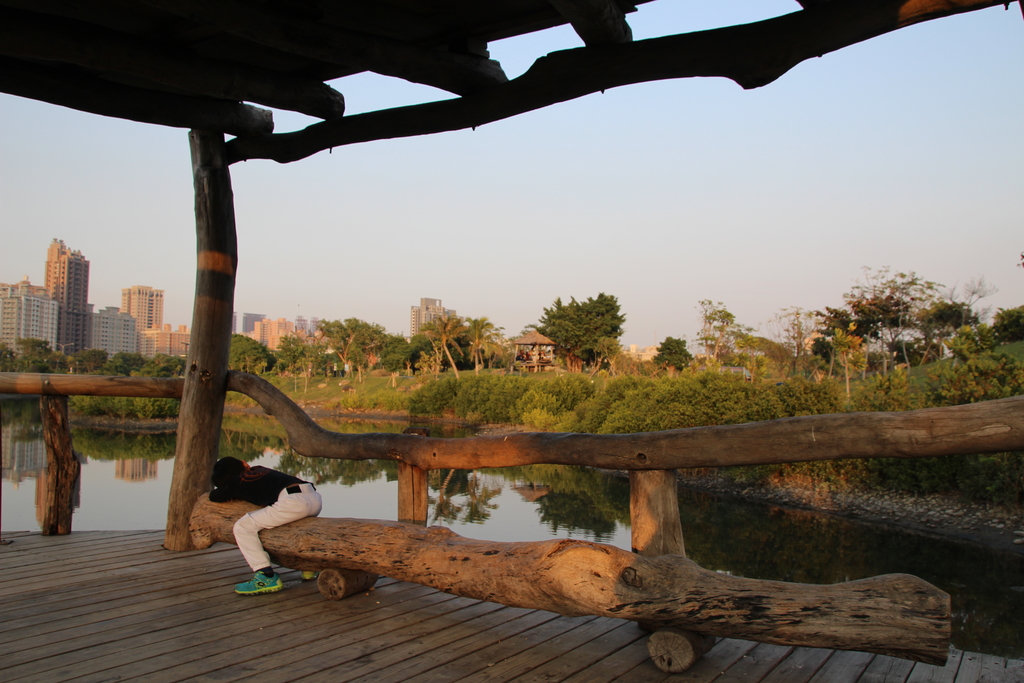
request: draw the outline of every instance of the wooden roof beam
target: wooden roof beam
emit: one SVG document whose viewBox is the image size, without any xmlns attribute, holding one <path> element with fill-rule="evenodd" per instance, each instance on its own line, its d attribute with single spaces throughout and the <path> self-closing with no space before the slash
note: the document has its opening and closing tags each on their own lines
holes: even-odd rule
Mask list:
<svg viewBox="0 0 1024 683">
<path fill-rule="evenodd" d="M 240 136 L 257 136 L 271 134 L 274 128 L 272 112 L 241 103 L 212 98 L 196 97 L 144 90 L 106 81 L 66 69 L 44 66 L 0 56 L 0 91 L 10 94 L 63 106 L 90 113 L 147 123 L 188 129 L 193 128 Z"/>
<path fill-rule="evenodd" d="M 587 46 L 615 44 L 632 41 L 632 31 L 625 19 L 625 13 L 614 0 L 547 0 L 564 17 L 568 20 Z"/>
<path fill-rule="evenodd" d="M 820 6 L 756 23 L 627 43 L 560 51 L 540 58 L 523 76 L 473 96 L 357 115 L 338 121 L 318 123 L 300 131 L 254 139 L 237 139 L 227 144 L 230 161 L 267 157 L 285 164 L 329 148 L 368 141 L 429 134 L 474 127 L 618 86 L 658 80 L 699 77 L 726 77 L 748 89 L 768 85 L 798 63 L 915 23 L 1003 4 L 1003 0 L 833 0 Z"/>
<path fill-rule="evenodd" d="M 293 78 L 285 74 L 238 66 L 171 49 L 87 23 L 7 9 L 0 9 L 0 53 L 11 57 L 69 64 L 125 76 L 126 80 L 152 84 L 158 90 L 165 89 L 226 100 L 249 101 L 272 107 L 301 112 L 322 119 L 340 118 L 344 112 L 344 99 L 341 93 L 318 81 Z"/>
<path fill-rule="evenodd" d="M 297 19 L 262 9 L 257 5 L 226 0 L 212 4 L 201 0 L 142 0 L 146 4 L 196 23 L 214 25 L 227 32 L 281 51 L 342 66 L 351 72 L 369 71 L 435 87 L 461 95 L 467 95 L 508 81 L 498 61 L 471 55 L 450 53 L 438 49 L 426 48 L 350 31 L 340 28 Z"/>
</svg>

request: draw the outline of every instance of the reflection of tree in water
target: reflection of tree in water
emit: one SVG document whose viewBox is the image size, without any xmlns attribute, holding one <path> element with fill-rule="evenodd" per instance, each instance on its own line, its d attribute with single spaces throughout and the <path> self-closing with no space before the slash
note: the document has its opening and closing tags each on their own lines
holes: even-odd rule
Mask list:
<svg viewBox="0 0 1024 683">
<path fill-rule="evenodd" d="M 531 466 L 484 470 L 487 479 L 499 478 L 511 483 L 527 501 L 535 503 L 540 521 L 556 535 L 579 532 L 599 541 L 612 540 L 618 524 L 629 526 L 629 496 L 628 483 L 601 470 L 557 465 L 535 465 Z M 443 488 L 440 473 L 431 473 L 430 486 L 438 492 L 434 521 L 485 521 L 496 506 L 489 501 L 502 490 L 502 486 L 474 485 L 475 472 L 457 470 L 445 475 L 449 485 Z M 467 500 L 453 500 L 454 496 L 464 492 Z"/>
<path fill-rule="evenodd" d="M 74 450 L 90 459 L 106 461 L 140 460 L 156 461 L 173 459 L 175 450 L 175 435 L 166 433 L 156 434 L 140 434 L 81 428 L 72 428 L 72 442 Z"/>
<path fill-rule="evenodd" d="M 268 450 L 279 452 L 290 450 L 285 436 L 261 431 L 248 431 L 230 430 L 226 429 L 222 431 L 219 447 L 219 453 L 221 457 L 230 456 L 248 462 L 260 457 Z"/>
<path fill-rule="evenodd" d="M 42 434 L 39 401 L 37 396 L 29 399 L 0 400 L 0 413 L 2 413 L 2 427 L 7 430 L 4 437 L 20 442 L 29 442 L 36 441 L 42 438 Z"/>
<path fill-rule="evenodd" d="M 589 534 L 595 541 L 604 542 L 612 540 L 618 525 L 629 526 L 629 492 L 628 481 L 598 469 L 553 465 L 534 465 L 522 467 L 507 468 L 499 471 L 501 475 L 517 482 L 547 486 L 551 491 L 537 500 L 539 519 L 555 534 L 582 532 Z"/>
<path fill-rule="evenodd" d="M 502 492 L 502 485 L 493 486 L 483 481 L 476 470 L 450 470 L 442 477 L 442 471 L 434 470 L 429 473 L 428 486 L 438 493 L 436 497 L 428 497 L 428 505 L 434 505 L 431 521 L 435 523 L 441 521 L 449 523 L 457 522 L 477 524 L 481 524 L 490 518 L 490 511 L 497 509 L 497 504 L 490 501 Z"/>
<path fill-rule="evenodd" d="M 343 460 L 328 458 L 304 457 L 289 451 L 281 455 L 277 469 L 287 473 L 311 481 L 315 484 L 328 483 L 339 483 L 345 486 L 353 486 L 362 482 L 375 481 L 383 476 L 389 481 L 397 480 L 397 462 L 378 460 Z"/>
</svg>

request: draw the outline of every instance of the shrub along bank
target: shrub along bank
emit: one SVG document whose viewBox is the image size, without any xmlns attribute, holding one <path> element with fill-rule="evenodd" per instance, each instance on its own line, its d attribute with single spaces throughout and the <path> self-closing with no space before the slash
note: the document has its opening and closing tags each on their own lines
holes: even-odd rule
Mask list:
<svg viewBox="0 0 1024 683">
<path fill-rule="evenodd" d="M 448 377 L 426 384 L 410 396 L 409 409 L 412 414 L 457 417 L 481 422 L 523 424 L 537 430 L 596 433 L 632 433 L 715 425 L 736 424 L 805 415 L 836 413 L 846 410 L 886 411 L 955 405 L 1024 394 L 1024 362 L 1008 355 L 986 351 L 934 369 L 927 381 L 913 385 L 905 369 L 864 381 L 849 402 L 840 383 L 830 380 L 815 382 L 796 377 L 777 384 L 750 382 L 737 375 L 708 371 L 682 373 L 678 376 L 657 378 L 629 376 L 608 380 L 600 390 L 587 376 L 565 375 L 543 382 L 531 377 L 485 375 L 461 378 Z M 723 468 L 720 475 L 744 483 L 884 489 L 923 493 L 957 492 L 974 501 L 1020 505 L 1024 500 L 1024 452 L 907 459 L 846 460 Z"/>
</svg>

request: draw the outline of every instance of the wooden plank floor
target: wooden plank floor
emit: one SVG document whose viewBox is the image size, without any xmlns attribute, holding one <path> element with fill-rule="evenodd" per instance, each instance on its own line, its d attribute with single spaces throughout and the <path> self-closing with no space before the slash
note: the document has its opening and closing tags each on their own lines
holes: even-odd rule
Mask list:
<svg viewBox="0 0 1024 683">
<path fill-rule="evenodd" d="M 760 682 L 765 683 L 969 683 L 1024 682 L 1024 663 L 954 650 L 946 668 L 868 654 L 770 645 L 724 639 L 690 671 L 672 676 L 660 672 L 649 662 L 644 633 L 630 622 L 598 617 L 564 617 L 541 611 L 519 609 L 457 597 L 413 584 L 382 579 L 374 590 L 335 602 L 322 599 L 313 582 L 302 582 L 296 572 L 284 572 L 287 590 L 267 596 L 240 597 L 231 588 L 249 573 L 235 546 L 220 544 L 204 551 L 180 553 L 163 550 L 161 531 L 79 532 L 59 538 L 29 533 L 4 535 L 13 542 L 0 548 L 0 682 L 194 681 L 413 683 L 481 682 L 554 683 Z"/>
</svg>

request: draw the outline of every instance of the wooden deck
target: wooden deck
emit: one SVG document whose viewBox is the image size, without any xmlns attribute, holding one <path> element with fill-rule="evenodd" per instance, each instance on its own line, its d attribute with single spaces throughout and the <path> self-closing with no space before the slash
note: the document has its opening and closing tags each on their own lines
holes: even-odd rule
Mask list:
<svg viewBox="0 0 1024 683">
<path fill-rule="evenodd" d="M 296 572 L 286 572 L 287 590 L 273 595 L 238 597 L 230 588 L 249 573 L 236 548 L 221 544 L 203 552 L 177 553 L 162 549 L 163 531 L 81 532 L 59 538 L 35 534 L 4 534 L 14 542 L 0 547 L 0 679 L 6 683 L 132 681 L 315 681 L 377 683 L 515 682 L 520 683 L 690 682 L 837 683 L 988 683 L 1024 680 L 1024 663 L 956 651 L 944 668 L 862 653 L 774 646 L 724 639 L 699 664 L 683 674 L 669 675 L 658 671 L 648 660 L 644 633 L 630 622 L 598 617 L 561 617 L 551 613 L 511 608 L 453 596 L 413 584 L 381 579 L 375 590 L 333 603 L 320 597 L 314 582 L 301 582 Z"/>
</svg>

